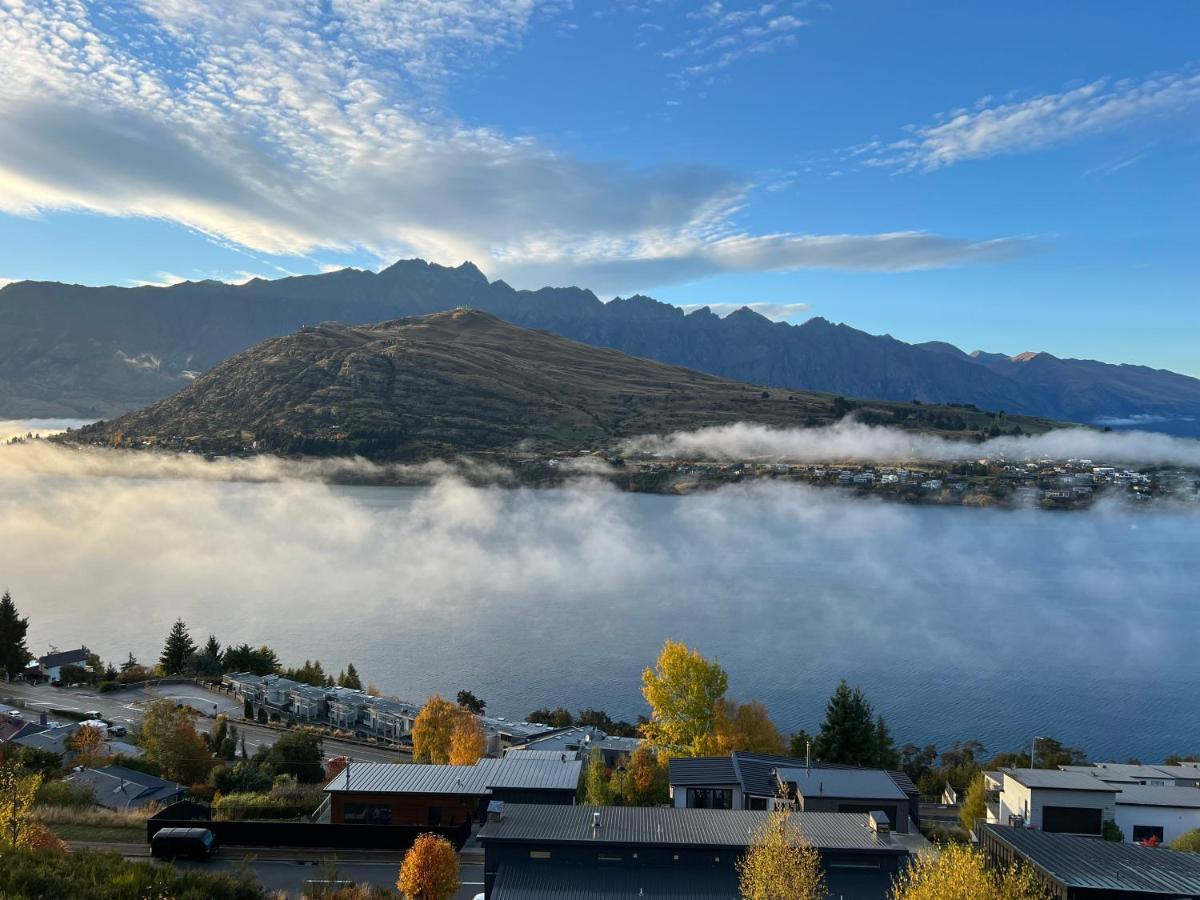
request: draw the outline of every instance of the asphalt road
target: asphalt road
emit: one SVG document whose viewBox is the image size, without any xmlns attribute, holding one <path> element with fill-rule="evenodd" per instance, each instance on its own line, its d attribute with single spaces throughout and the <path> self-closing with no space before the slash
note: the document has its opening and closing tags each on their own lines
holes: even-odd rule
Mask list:
<svg viewBox="0 0 1200 900">
<path fill-rule="evenodd" d="M 155 699 L 168 698 L 189 705 L 209 719 L 224 713 L 246 738 L 247 750 L 252 753 L 260 746 L 271 746 L 282 732 L 242 720 L 243 704 L 240 698 L 192 684 L 162 685 L 147 689 L 133 688 L 102 694 L 88 688 L 59 688 L 15 682 L 0 684 L 0 698 L 11 697 L 24 703 L 23 716 L 37 722 L 39 712 L 44 709 L 54 721 L 53 709 L 65 709 L 79 712 L 96 711 L 107 721 L 130 728 L 139 722 L 147 703 Z M 409 761 L 408 754 L 402 757 L 394 750 L 324 737 L 323 748 L 327 756 L 346 755 L 360 761 L 383 762 Z M 60 717 L 56 720 L 66 724 L 71 720 Z"/>
<path fill-rule="evenodd" d="M 285 891 L 289 897 L 301 897 L 306 883 L 311 880 L 325 880 L 331 877 L 395 889 L 401 858 L 391 861 L 356 861 L 338 862 L 332 865 L 309 862 L 294 862 L 271 860 L 223 860 L 219 858 L 206 862 L 175 862 L 176 867 L 195 868 L 203 871 L 232 873 L 243 867 L 249 870 L 268 891 Z M 479 863 L 463 863 L 460 867 L 461 886 L 454 896 L 454 900 L 471 900 L 483 891 L 483 865 Z"/>
</svg>

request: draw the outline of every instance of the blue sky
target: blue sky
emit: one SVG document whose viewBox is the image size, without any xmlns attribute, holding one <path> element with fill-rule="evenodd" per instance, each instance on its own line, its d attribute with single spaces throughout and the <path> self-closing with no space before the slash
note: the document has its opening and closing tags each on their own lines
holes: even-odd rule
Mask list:
<svg viewBox="0 0 1200 900">
<path fill-rule="evenodd" d="M 744 304 L 795 322 L 816 314 L 876 333 L 1011 353 L 1033 350 L 1165 367 L 1200 376 L 1200 216 L 1200 8 L 1194 4 L 797 2 L 715 3 L 419 0 L 144 0 L 108 4 L 61 0 L 0 1 L 0 277 L 128 284 L 305 273 L 346 265 L 376 268 L 397 257 L 417 255 L 451 264 L 467 259 L 518 286 L 579 283 L 606 297 L 640 291 L 680 305 L 710 304 L 721 311 Z"/>
</svg>

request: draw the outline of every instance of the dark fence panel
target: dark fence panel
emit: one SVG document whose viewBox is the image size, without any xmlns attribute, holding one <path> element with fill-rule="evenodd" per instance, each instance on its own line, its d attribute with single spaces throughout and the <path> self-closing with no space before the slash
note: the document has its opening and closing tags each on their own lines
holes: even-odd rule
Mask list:
<svg viewBox="0 0 1200 900">
<path fill-rule="evenodd" d="M 245 846 L 297 847 L 310 848 L 404 850 L 410 848 L 419 834 L 438 833 L 460 850 L 470 836 L 470 824 L 457 827 L 443 827 L 308 823 L 261 821 L 224 821 L 211 819 L 211 810 L 204 804 L 182 802 L 165 808 L 147 820 L 147 842 L 162 827 L 200 827 L 210 829 L 220 844 Z"/>
</svg>

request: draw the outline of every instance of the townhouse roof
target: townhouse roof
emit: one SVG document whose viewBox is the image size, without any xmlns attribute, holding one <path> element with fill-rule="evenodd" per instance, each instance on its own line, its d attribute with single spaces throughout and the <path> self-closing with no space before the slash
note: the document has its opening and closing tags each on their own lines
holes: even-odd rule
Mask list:
<svg viewBox="0 0 1200 900">
<path fill-rule="evenodd" d="M 45 668 L 49 668 L 75 664 L 87 663 L 88 650 L 82 647 L 77 649 L 52 653 L 39 658 L 38 662 Z"/>
<path fill-rule="evenodd" d="M 484 758 L 473 765 L 431 765 L 400 763 L 353 763 L 328 783 L 324 789 L 328 793 L 388 793 L 436 795 L 487 796 L 496 789 L 573 791 L 577 788 L 583 765 L 579 760 L 503 759 Z"/>
<path fill-rule="evenodd" d="M 578 758 L 578 751 L 564 750 L 537 750 L 514 747 L 507 750 L 504 755 L 505 759 L 552 760 L 561 760 L 565 755 L 573 760 Z"/>
<path fill-rule="evenodd" d="M 777 796 L 779 788 L 776 769 L 806 769 L 806 760 L 791 757 L 735 750 L 729 757 L 672 758 L 669 764 L 669 783 L 681 786 L 738 784 L 748 795 L 768 797 Z M 914 796 L 919 793 L 912 781 L 903 772 L 884 772 L 905 796 Z M 849 765 L 813 762 L 812 770 L 885 771 L 863 769 Z"/>
<path fill-rule="evenodd" d="M 667 900 L 740 900 L 737 873 L 731 868 L 707 867 L 673 867 L 605 868 L 601 874 L 592 866 L 521 862 L 515 863 L 506 862 L 499 868 L 490 896 L 495 900 L 612 900 L 634 897 L 652 897 Z"/>
<path fill-rule="evenodd" d="M 826 797 L 864 799 L 874 800 L 879 799 L 907 801 L 907 796 L 885 771 L 865 769 L 778 768 L 777 774 L 780 781 L 795 785 L 797 793 L 805 798 Z"/>
<path fill-rule="evenodd" d="M 480 843 L 597 844 L 601 845 L 745 848 L 762 825 L 771 820 L 772 812 L 752 810 L 687 809 L 671 807 L 601 807 L 582 805 L 559 806 L 506 803 L 498 820 L 490 820 L 479 832 Z M 907 851 L 888 834 L 879 834 L 869 829 L 867 814 L 794 812 L 789 819 L 801 832 L 809 844 L 818 849 L 899 854 Z M 600 827 L 594 826 L 594 815 L 599 813 Z"/>
<path fill-rule="evenodd" d="M 420 706 L 396 698 L 382 697 L 373 698 L 368 697 L 367 704 L 378 711 L 400 715 L 410 716 L 420 713 Z"/>
<path fill-rule="evenodd" d="M 598 747 L 605 749 L 632 753 L 642 742 L 640 738 L 613 736 L 594 726 L 569 726 L 542 733 L 530 738 L 519 746 L 523 749 L 563 749 L 572 750 L 587 747 Z"/>
<path fill-rule="evenodd" d="M 1118 788 L 1094 776 L 1055 769 L 1004 768 L 999 770 L 1006 776 L 1031 789 L 1044 789 L 1101 792 L 1115 792 Z"/>
<path fill-rule="evenodd" d="M 981 826 L 981 843 L 987 852 L 994 841 L 1007 847 L 1062 887 L 1137 895 L 1163 895 L 1171 898 L 1200 894 L 1200 854 L 1195 854 L 1079 836 L 990 824 Z"/>
<path fill-rule="evenodd" d="M 1193 809 L 1200 809 L 1200 788 L 1181 786 L 1160 786 L 1140 785 L 1122 785 L 1116 799 L 1117 805 L 1156 806 Z"/>
<path fill-rule="evenodd" d="M 10 741 L 21 746 L 44 750 L 61 755 L 65 754 L 67 750 L 67 740 L 80 728 L 78 724 L 54 727 L 23 734 L 14 738 Z"/>
<path fill-rule="evenodd" d="M 120 766 L 109 766 L 100 768 L 83 768 L 70 773 L 65 780 L 92 787 L 94 799 L 97 805 L 111 809 L 123 810 L 174 799 L 184 792 L 183 786 L 139 771 Z"/>
</svg>

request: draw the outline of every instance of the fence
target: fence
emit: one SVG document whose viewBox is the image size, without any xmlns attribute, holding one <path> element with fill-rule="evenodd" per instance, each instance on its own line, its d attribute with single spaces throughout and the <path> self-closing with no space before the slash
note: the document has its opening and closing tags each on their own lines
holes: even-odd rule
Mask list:
<svg viewBox="0 0 1200 900">
<path fill-rule="evenodd" d="M 199 827 L 209 829 L 221 845 L 343 849 L 408 850 L 420 834 L 433 832 L 447 839 L 460 850 L 470 836 L 470 823 L 454 827 L 347 824 L 323 824 L 302 822 L 248 821 L 228 821 L 214 820 L 208 805 L 189 801 L 182 801 L 169 806 L 147 819 L 147 842 L 160 829 L 170 827 Z"/>
</svg>

